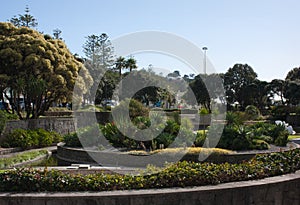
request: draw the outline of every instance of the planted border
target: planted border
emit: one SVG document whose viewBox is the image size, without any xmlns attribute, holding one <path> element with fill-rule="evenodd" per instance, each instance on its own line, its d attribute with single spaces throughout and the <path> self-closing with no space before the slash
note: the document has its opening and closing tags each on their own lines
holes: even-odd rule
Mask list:
<svg viewBox="0 0 300 205">
<path fill-rule="evenodd" d="M 260 154 L 251 160 L 247 162 L 236 164 L 223 163 L 223 164 L 185 162 L 179 162 L 168 166 L 164 169 L 156 174 L 135 176 L 131 175 L 107 174 L 103 173 L 87 175 L 73 174 L 65 174 L 56 170 L 41 170 L 23 169 L 11 170 L 0 173 L 0 192 L 34 192 L 53 191 L 57 192 L 78 191 L 100 191 L 123 190 L 160 188 L 181 187 L 197 186 L 217 184 L 228 182 L 252 180 L 290 173 L 300 169 L 300 149 L 295 149 L 289 151 L 276 153 Z"/>
</svg>

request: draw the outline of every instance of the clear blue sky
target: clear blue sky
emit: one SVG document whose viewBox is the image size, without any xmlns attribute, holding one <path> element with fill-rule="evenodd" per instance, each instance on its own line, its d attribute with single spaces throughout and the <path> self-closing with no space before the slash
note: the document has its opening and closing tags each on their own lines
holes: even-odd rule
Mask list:
<svg viewBox="0 0 300 205">
<path fill-rule="evenodd" d="M 82 55 L 82 46 L 87 35 L 106 33 L 113 39 L 124 34 L 140 31 L 151 30 L 164 31 L 176 34 L 192 42 L 200 47 L 208 46 L 207 56 L 213 64 L 217 72 L 225 72 L 236 63 L 248 63 L 258 74 L 258 78 L 262 80 L 269 80 L 277 78 L 284 79 L 288 71 L 295 67 L 300 66 L 300 0 L 211 0 L 207 1 L 201 0 L 113 0 L 109 1 L 95 0 L 80 1 L 74 0 L 2 0 L 0 10 L 0 21 L 6 21 L 15 15 L 23 13 L 27 4 L 33 16 L 37 18 L 39 24 L 37 30 L 52 34 L 53 29 L 58 28 L 63 31 L 62 36 L 71 51 Z M 160 62 L 149 62 L 155 65 Z M 139 66 L 145 66 L 140 61 Z M 182 69 L 182 73 L 189 72 Z"/>
</svg>

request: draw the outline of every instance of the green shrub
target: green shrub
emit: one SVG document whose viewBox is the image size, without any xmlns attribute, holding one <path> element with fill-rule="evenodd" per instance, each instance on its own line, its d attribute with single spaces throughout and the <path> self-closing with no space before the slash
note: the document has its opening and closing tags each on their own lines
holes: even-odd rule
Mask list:
<svg viewBox="0 0 300 205">
<path fill-rule="evenodd" d="M 231 149 L 234 150 L 246 150 L 250 149 L 250 143 L 248 139 L 244 136 L 239 136 L 235 138 L 234 139 L 232 143 Z"/>
<path fill-rule="evenodd" d="M 47 131 L 43 129 L 38 129 L 34 131 L 37 133 L 37 134 L 39 138 L 38 139 L 38 146 L 40 147 L 44 147 L 51 146 L 53 144 L 54 140 L 53 136 Z"/>
<path fill-rule="evenodd" d="M 157 144 L 158 145 L 163 144 L 166 149 L 173 141 L 177 137 L 169 133 L 164 132 L 162 133 L 158 136 L 155 139 L 155 140 Z"/>
<path fill-rule="evenodd" d="M 196 138 L 196 134 L 195 133 L 194 134 L 192 130 L 184 128 L 181 128 L 179 133 L 176 137 L 175 135 L 176 142 L 175 140 L 174 145 L 176 147 L 184 147 L 188 146 L 189 147 L 193 145 Z"/>
<path fill-rule="evenodd" d="M 151 169 L 159 172 L 148 174 L 135 176 L 130 174 L 126 175 L 101 173 L 85 175 L 64 173 L 56 170 L 52 170 L 14 169 L 0 172 L 0 192 L 63 192 L 86 191 L 101 191 L 122 190 L 145 189 L 157 189 L 175 187 L 187 187 L 211 185 L 229 182 L 252 180 L 295 172 L 300 169 L 300 149 L 296 149 L 285 152 L 262 154 L 257 155 L 251 160 L 236 164 L 224 163 L 220 164 L 187 162 L 186 161 L 170 164 L 166 167 L 162 169 Z"/>
<path fill-rule="evenodd" d="M 260 117 L 260 112 L 258 108 L 256 106 L 252 105 L 248 105 L 245 110 L 245 112 L 247 116 L 248 120 L 254 120 L 258 119 L 259 115 Z"/>
<path fill-rule="evenodd" d="M 197 147 L 201 147 L 203 146 L 207 136 L 205 132 L 205 131 L 200 130 L 198 131 L 197 131 L 195 140 L 194 145 Z"/>
<path fill-rule="evenodd" d="M 210 114 L 208 109 L 207 109 L 203 107 L 203 108 L 200 109 L 199 112 L 200 115 L 205 115 Z"/>
<path fill-rule="evenodd" d="M 128 109 L 128 102 L 129 104 L 129 115 L 131 119 L 133 119 L 139 116 L 149 117 L 149 109 L 146 107 L 140 102 L 136 100 L 132 99 L 127 99 L 123 101 L 119 104 L 119 105 L 112 109 L 112 112 L 122 116 Z"/>
<path fill-rule="evenodd" d="M 85 126 L 87 127 L 77 129 L 77 135 L 83 146 L 84 145 L 86 147 L 100 146 L 100 134 L 99 125 L 96 123 L 90 126 Z"/>
<path fill-rule="evenodd" d="M 271 108 L 271 113 L 273 117 L 277 120 L 280 120 L 285 121 L 288 114 L 293 112 L 291 108 L 291 107 L 283 105 L 279 105 L 281 106 L 275 106 Z"/>
<path fill-rule="evenodd" d="M 233 124 L 238 125 L 242 124 L 242 120 L 239 114 L 236 113 L 238 112 L 227 112 L 226 115 L 226 120 L 228 125 L 232 125 Z"/>
<path fill-rule="evenodd" d="M 218 144 L 217 147 L 228 149 L 236 150 L 251 149 L 257 149 L 268 148 L 270 143 L 279 146 L 286 146 L 288 139 L 288 133 L 284 126 L 273 124 L 260 122 L 253 125 L 242 125 L 230 124 L 226 125 L 224 129 Z M 260 140 L 261 144 L 257 145 L 256 140 Z M 214 127 L 209 128 L 214 130 Z M 210 133 L 210 130 L 207 132 Z"/>
<path fill-rule="evenodd" d="M 180 129 L 180 125 L 174 120 L 168 120 L 166 121 L 166 125 L 164 131 L 164 132 L 168 133 L 172 135 L 177 135 Z"/>
<path fill-rule="evenodd" d="M 270 149 L 270 145 L 265 141 L 264 140 L 254 139 L 252 142 L 253 149 L 261 150 L 265 150 Z"/>
<path fill-rule="evenodd" d="M 180 127 L 188 130 L 192 130 L 194 126 L 192 122 L 189 118 L 182 118 L 181 120 Z"/>
<path fill-rule="evenodd" d="M 97 123 L 93 125 L 80 128 L 78 128 L 76 132 L 70 133 L 63 136 L 63 141 L 64 141 L 66 146 L 71 147 L 83 147 L 83 145 L 86 147 L 92 147 L 97 146 L 97 147 L 101 145 L 100 140 L 100 129 L 98 124 Z M 110 124 L 111 123 L 106 124 L 109 126 Z"/>
<path fill-rule="evenodd" d="M 50 131 L 49 134 L 52 135 L 53 139 L 53 143 L 57 143 L 63 141 L 63 137 L 61 135 L 54 131 Z"/>
<path fill-rule="evenodd" d="M 258 135 L 260 136 L 255 136 L 254 135 L 253 140 L 260 140 L 264 141 L 269 144 L 269 143 L 273 143 L 273 138 L 269 136 L 263 135 Z"/>
<path fill-rule="evenodd" d="M 288 138 L 289 134 L 286 130 L 281 131 L 279 132 L 277 137 L 276 138 L 274 142 L 275 145 L 280 146 L 286 146 L 287 142 L 288 142 Z"/>
<path fill-rule="evenodd" d="M 50 146 L 54 143 L 61 141 L 61 137 L 57 133 L 53 132 L 49 132 L 42 129 L 31 130 L 15 129 L 12 133 L 8 134 L 4 139 L 1 145 L 1 146 L 6 147 L 20 147 L 25 150 L 26 149 L 33 148 Z"/>
<path fill-rule="evenodd" d="M 171 112 L 170 116 L 171 116 L 170 120 L 172 120 L 176 122 L 178 124 L 182 123 L 181 122 L 180 111 L 176 110 L 175 110 Z"/>
<path fill-rule="evenodd" d="M 238 134 L 238 131 L 236 126 L 232 125 L 227 125 L 229 126 L 225 126 L 223 132 L 221 136 L 218 144 L 217 147 L 225 149 L 232 149 L 233 141 Z M 208 133 L 212 132 L 210 130 L 210 129 L 214 127 L 212 127 L 209 129 Z"/>
<path fill-rule="evenodd" d="M 109 142 L 112 146 L 122 148 L 120 147 L 125 148 L 125 147 L 131 149 L 131 148 L 135 148 L 137 147 L 137 143 L 135 140 L 123 135 L 114 123 L 108 123 L 103 126 L 100 126 L 101 131 L 104 136 Z M 122 125 L 126 126 L 126 123 L 119 123 Z M 126 129 L 125 126 L 124 129 Z"/>
<path fill-rule="evenodd" d="M 31 137 L 28 131 L 27 130 L 19 129 L 15 129 L 12 133 L 8 134 L 9 135 L 5 138 L 4 143 L 3 145 L 7 145 L 10 147 L 20 147 L 23 149 L 27 149 L 34 146 L 34 143 L 36 143 Z"/>
<path fill-rule="evenodd" d="M 135 118 L 132 123 L 140 129 L 145 129 L 151 126 L 151 123 L 150 118 L 142 116 L 139 116 Z"/>
<path fill-rule="evenodd" d="M 82 147 L 82 145 L 78 137 L 76 132 L 72 133 L 70 133 L 63 136 L 63 141 L 65 142 L 65 146 L 70 147 Z"/>
<path fill-rule="evenodd" d="M 28 136 L 30 136 L 32 146 L 30 147 L 38 147 L 40 144 L 41 137 L 39 133 L 38 134 L 37 130 L 26 130 L 26 131 L 24 130 Z"/>
</svg>

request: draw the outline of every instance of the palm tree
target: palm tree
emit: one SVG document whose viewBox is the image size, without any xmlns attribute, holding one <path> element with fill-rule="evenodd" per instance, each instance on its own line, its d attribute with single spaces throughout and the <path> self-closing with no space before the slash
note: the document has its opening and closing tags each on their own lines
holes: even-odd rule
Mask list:
<svg viewBox="0 0 300 205">
<path fill-rule="evenodd" d="M 121 79 L 122 73 L 122 69 L 126 67 L 126 62 L 124 57 L 121 56 L 117 58 L 115 63 L 115 67 L 119 72 L 119 76 Z"/>
<path fill-rule="evenodd" d="M 129 68 L 130 72 L 134 69 L 138 68 L 137 67 L 136 63 L 137 63 L 135 59 L 133 57 L 129 57 L 131 58 L 127 59 L 125 64 L 126 68 Z"/>
</svg>

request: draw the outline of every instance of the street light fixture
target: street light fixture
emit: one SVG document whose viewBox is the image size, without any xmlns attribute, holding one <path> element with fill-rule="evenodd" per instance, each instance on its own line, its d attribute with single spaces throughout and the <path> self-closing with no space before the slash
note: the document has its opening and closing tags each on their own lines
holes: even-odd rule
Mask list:
<svg viewBox="0 0 300 205">
<path fill-rule="evenodd" d="M 204 74 L 206 74 L 206 53 L 208 49 L 207 47 L 203 47 L 202 49 L 204 52 L 204 58 L 203 62 L 204 68 Z"/>
</svg>

